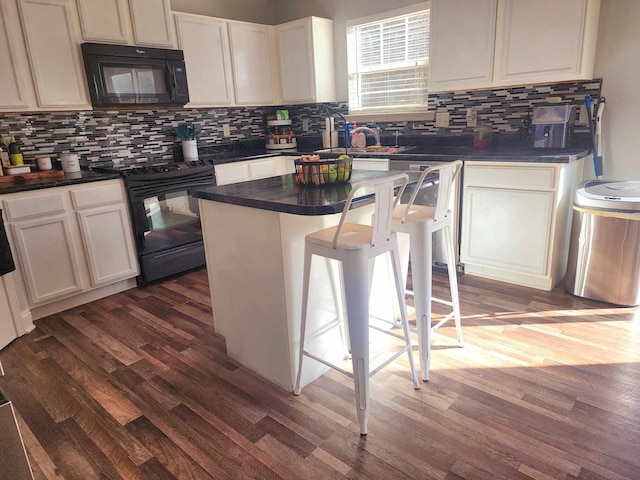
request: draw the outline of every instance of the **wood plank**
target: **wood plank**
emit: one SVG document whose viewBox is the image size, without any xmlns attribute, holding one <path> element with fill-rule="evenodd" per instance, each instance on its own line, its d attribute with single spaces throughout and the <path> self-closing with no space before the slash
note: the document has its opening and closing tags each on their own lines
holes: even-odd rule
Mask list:
<svg viewBox="0 0 640 480">
<path fill-rule="evenodd" d="M 352 380 L 332 370 L 304 388 L 298 398 L 261 378 L 227 356 L 223 338 L 215 333 L 205 268 L 146 287 L 134 289 L 36 321 L 36 329 L 0 351 L 0 357 L 7 374 L 0 378 L 0 388 L 13 402 L 36 479 L 79 478 L 187 478 L 337 479 L 342 478 L 398 479 L 407 478 L 442 479 L 639 480 L 640 465 L 640 397 L 640 351 L 636 337 L 640 308 L 622 308 L 568 295 L 560 288 L 546 292 L 463 275 L 459 279 L 466 347 L 456 347 L 454 325 L 444 325 L 433 336 L 431 380 L 414 392 L 409 379 L 407 357 L 401 357 L 371 379 L 371 416 L 367 438 L 359 437 L 354 402 Z M 448 298 L 446 275 L 434 275 L 434 295 Z M 446 312 L 441 306 L 434 307 L 434 322 Z"/>
</svg>

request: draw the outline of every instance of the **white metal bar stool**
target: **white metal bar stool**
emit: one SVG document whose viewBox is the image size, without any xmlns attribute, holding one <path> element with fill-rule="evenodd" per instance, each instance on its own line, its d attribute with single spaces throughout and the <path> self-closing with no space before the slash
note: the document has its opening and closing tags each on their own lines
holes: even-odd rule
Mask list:
<svg viewBox="0 0 640 480">
<path fill-rule="evenodd" d="M 348 197 L 338 225 L 309 234 L 305 238 L 304 276 L 301 321 L 299 361 L 294 394 L 299 395 L 303 357 L 308 356 L 354 379 L 356 409 L 361 435 L 366 435 L 369 412 L 369 378 L 407 351 L 409 359 L 414 387 L 419 390 L 420 385 L 414 364 L 406 309 L 404 289 L 396 233 L 390 230 L 393 209 L 405 188 L 408 180 L 407 174 L 399 174 L 380 179 L 354 184 Z M 343 292 L 348 330 L 348 343 L 351 352 L 353 371 L 348 371 L 317 356 L 305 349 L 305 341 L 314 337 L 306 338 L 307 312 L 312 255 L 338 260 L 341 264 Z M 404 347 L 374 369 L 369 368 L 369 322 L 370 264 L 375 257 L 387 253 L 391 255 L 398 305 L 400 309 L 403 335 L 396 334 L 390 330 L 378 329 L 382 332 L 404 340 Z M 374 190 L 375 194 L 375 215 L 373 225 L 345 223 L 355 193 L 362 189 Z M 399 192 L 394 202 L 394 186 L 395 182 L 402 182 Z M 339 320 L 332 326 L 339 326 L 343 322 Z M 325 330 L 315 335 L 323 334 Z"/>
<path fill-rule="evenodd" d="M 463 346 L 461 323 L 452 227 L 452 214 L 449 207 L 456 180 L 463 163 L 459 160 L 447 164 L 430 167 L 423 172 L 408 203 L 396 205 L 393 212 L 392 229 L 396 231 L 409 234 L 411 267 L 413 288 L 413 292 L 416 315 L 421 374 L 424 381 L 428 381 L 431 356 L 431 333 L 454 317 L 459 346 Z M 432 235 L 439 230 L 443 230 L 452 302 L 432 297 Z M 439 174 L 438 192 L 436 206 L 414 205 L 415 198 L 426 178 L 435 173 Z M 434 326 L 431 326 L 431 308 L 434 301 L 451 307 L 452 311 Z"/>
</svg>

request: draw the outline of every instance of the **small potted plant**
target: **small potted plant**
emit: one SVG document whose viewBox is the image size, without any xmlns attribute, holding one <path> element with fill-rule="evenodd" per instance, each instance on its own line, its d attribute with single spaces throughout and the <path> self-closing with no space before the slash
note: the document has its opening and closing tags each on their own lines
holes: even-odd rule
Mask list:
<svg viewBox="0 0 640 480">
<path fill-rule="evenodd" d="M 196 138 L 198 137 L 202 129 L 200 125 L 196 125 L 183 123 L 175 127 L 174 126 L 174 131 L 179 139 L 182 141 L 183 156 L 185 161 L 192 161 L 198 159 L 198 154 Z"/>
</svg>

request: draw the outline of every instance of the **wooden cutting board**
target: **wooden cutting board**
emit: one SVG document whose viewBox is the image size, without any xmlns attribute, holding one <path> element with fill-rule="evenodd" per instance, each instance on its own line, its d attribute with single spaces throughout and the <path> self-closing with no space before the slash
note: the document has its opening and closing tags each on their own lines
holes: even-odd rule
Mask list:
<svg viewBox="0 0 640 480">
<path fill-rule="evenodd" d="M 61 170 L 48 170 L 46 171 L 39 171 L 21 174 L 0 176 L 0 184 L 5 184 L 9 183 L 18 184 L 33 183 L 48 180 L 64 179 L 64 172 Z"/>
</svg>

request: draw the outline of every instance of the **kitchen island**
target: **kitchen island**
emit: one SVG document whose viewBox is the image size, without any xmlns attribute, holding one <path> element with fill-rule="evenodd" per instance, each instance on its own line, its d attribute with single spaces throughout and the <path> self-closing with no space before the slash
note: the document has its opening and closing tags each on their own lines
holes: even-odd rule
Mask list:
<svg viewBox="0 0 640 480">
<path fill-rule="evenodd" d="M 287 391 L 292 391 L 297 370 L 303 275 L 304 245 L 305 234 L 337 224 L 353 183 L 388 176 L 390 172 L 354 171 L 350 183 L 328 187 L 304 187 L 296 184 L 292 174 L 248 182 L 197 189 L 194 194 L 199 200 L 209 280 L 211 292 L 215 330 L 225 337 L 228 355 Z M 340 315 L 338 267 L 333 262 L 314 260 L 311 273 L 308 332 L 317 331 Z M 337 362 L 343 357 L 338 331 L 319 337 L 314 352 Z M 348 221 L 369 223 L 373 211 L 372 192 L 364 192 L 355 201 Z M 316 362 L 305 362 L 301 386 L 306 385 L 326 371 L 327 367 Z M 378 269 L 387 269 L 383 262 L 379 262 L 373 275 L 377 278 Z M 420 172 L 411 172 L 409 181 L 416 182 Z M 374 281 L 373 289 L 384 288 L 381 282 Z"/>
</svg>

